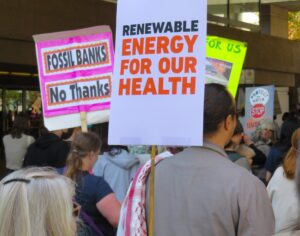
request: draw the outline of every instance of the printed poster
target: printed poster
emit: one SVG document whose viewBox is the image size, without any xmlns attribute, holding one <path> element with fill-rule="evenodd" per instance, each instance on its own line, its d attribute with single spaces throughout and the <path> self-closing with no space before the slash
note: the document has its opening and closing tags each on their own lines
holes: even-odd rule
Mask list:
<svg viewBox="0 0 300 236">
<path fill-rule="evenodd" d="M 207 1 L 190 0 L 186 1 L 160 0 L 118 0 L 117 16 L 115 62 L 114 69 L 111 111 L 109 133 L 109 143 L 127 145 L 171 145 L 198 146 L 202 145 L 203 127 L 203 107 L 204 93 L 205 47 L 207 18 Z"/>
<path fill-rule="evenodd" d="M 261 120 L 269 120 L 273 121 L 274 107 L 274 96 L 275 88 L 272 84 L 272 86 L 250 87 L 246 88 L 246 92 L 245 113 L 245 126 L 244 128 L 246 133 L 249 134 L 253 133 Z"/>
</svg>

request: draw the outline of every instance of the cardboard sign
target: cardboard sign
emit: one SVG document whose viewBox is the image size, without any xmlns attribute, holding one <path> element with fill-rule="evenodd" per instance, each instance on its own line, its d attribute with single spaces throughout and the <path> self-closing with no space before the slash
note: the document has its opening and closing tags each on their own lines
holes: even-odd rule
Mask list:
<svg viewBox="0 0 300 236">
<path fill-rule="evenodd" d="M 116 43 L 116 60 L 114 69 L 112 103 L 109 132 L 109 144 L 138 145 L 142 144 L 147 145 L 155 144 L 160 145 L 202 145 L 204 81 L 205 52 L 207 1 L 191 0 L 187 1 L 159 0 L 118 0 Z"/>
<path fill-rule="evenodd" d="M 261 120 L 269 120 L 273 121 L 274 107 L 274 94 L 275 88 L 272 84 L 272 86 L 266 86 L 246 88 L 246 93 L 245 116 L 245 131 L 248 135 L 249 134 L 253 133 Z"/>
<path fill-rule="evenodd" d="M 87 112 L 87 120 L 88 124 L 104 122 L 108 120 L 108 111 L 110 107 L 111 87 L 113 65 L 114 59 L 113 50 L 112 35 L 108 26 L 98 26 L 79 30 L 39 35 L 33 36 L 36 43 L 36 50 L 39 72 L 40 85 L 44 119 L 46 127 L 50 130 L 80 126 L 80 112 Z"/>
<path fill-rule="evenodd" d="M 239 83 L 240 78 L 244 61 L 246 55 L 247 47 L 246 43 L 232 40 L 224 38 L 213 36 L 207 36 L 206 45 L 206 66 L 205 75 L 206 83 L 218 83 L 226 86 L 233 96 L 235 97 Z"/>
</svg>

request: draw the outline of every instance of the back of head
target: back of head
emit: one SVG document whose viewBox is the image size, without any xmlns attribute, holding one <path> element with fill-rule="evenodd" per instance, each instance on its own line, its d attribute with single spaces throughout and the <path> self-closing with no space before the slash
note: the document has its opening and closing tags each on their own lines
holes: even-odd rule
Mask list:
<svg viewBox="0 0 300 236">
<path fill-rule="evenodd" d="M 242 134 L 244 131 L 243 127 L 240 121 L 238 119 L 236 125 L 233 135 Z"/>
<path fill-rule="evenodd" d="M 124 150 L 128 152 L 129 152 L 128 148 L 127 146 L 119 145 L 108 145 L 107 150 L 107 151 L 109 155 L 109 156 L 113 157 L 119 155 Z"/>
<path fill-rule="evenodd" d="M 289 179 L 294 179 L 295 177 L 296 167 L 297 155 L 297 151 L 298 153 L 300 142 L 299 144 L 300 138 L 300 128 L 296 129 L 298 130 L 295 130 L 292 136 L 291 141 L 291 146 L 288 152 L 283 161 L 283 167 L 285 174 L 285 176 Z"/>
<path fill-rule="evenodd" d="M 98 152 L 101 146 L 101 142 L 97 134 L 96 134 L 92 132 L 88 132 L 86 133 L 79 133 L 79 134 L 75 136 L 74 140 L 72 142 L 70 152 L 67 161 L 67 167 L 66 176 L 67 176 L 75 181 L 82 169 L 82 159 L 86 157 L 90 152 Z"/>
<path fill-rule="evenodd" d="M 45 236 L 68 235 L 75 235 L 76 228 L 72 211 L 72 198 L 74 194 L 74 185 L 70 180 L 63 176 L 57 174 L 54 170 L 47 168 L 42 168 L 32 167 L 34 168 L 22 169 L 14 172 L 4 178 L 0 183 L 0 235 L 13 236 L 30 236 L 34 235 Z"/>
<path fill-rule="evenodd" d="M 236 110 L 235 103 L 231 95 L 223 85 L 217 84 L 205 84 L 204 117 L 204 135 L 208 135 L 213 134 L 217 132 L 221 123 L 230 115 L 236 115 Z"/>
<path fill-rule="evenodd" d="M 282 116 L 282 121 L 285 121 L 287 119 L 289 119 L 287 118 L 291 115 L 290 114 L 289 112 L 284 112 Z"/>
<path fill-rule="evenodd" d="M 107 122 L 108 123 L 103 123 L 100 125 L 101 131 L 101 140 L 102 142 L 101 153 L 107 152 L 111 157 L 118 155 L 123 151 L 121 150 L 126 150 L 128 153 L 129 151 L 127 147 L 128 146 L 114 145 L 109 145 L 108 142 L 108 137 L 109 123 Z"/>
<path fill-rule="evenodd" d="M 299 126 L 299 121 L 294 117 L 296 116 L 290 115 L 283 123 L 281 129 L 279 144 L 280 145 L 285 147 L 288 148 L 291 146 L 291 139 L 292 135 L 294 132 Z"/>
<path fill-rule="evenodd" d="M 243 127 L 240 121 L 238 119 L 234 130 L 233 135 L 231 139 L 227 144 L 225 147 L 227 149 L 234 148 L 238 148 L 238 144 L 239 145 L 242 138 L 242 136 L 240 136 L 240 138 L 238 142 L 233 139 L 238 136 L 234 136 L 236 135 L 241 135 L 244 131 Z"/>
<path fill-rule="evenodd" d="M 14 121 L 12 129 L 11 134 L 13 138 L 21 138 L 22 133 L 24 133 L 29 128 L 28 117 L 25 115 L 19 114 L 21 115 L 16 116 L 15 120 Z"/>
</svg>

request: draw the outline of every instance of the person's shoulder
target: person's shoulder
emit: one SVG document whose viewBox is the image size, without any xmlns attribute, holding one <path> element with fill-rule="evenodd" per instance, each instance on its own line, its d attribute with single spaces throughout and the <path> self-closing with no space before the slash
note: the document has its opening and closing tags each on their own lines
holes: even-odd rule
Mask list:
<svg viewBox="0 0 300 236">
<path fill-rule="evenodd" d="M 61 175 L 65 175 L 64 174 L 66 167 L 61 167 L 63 168 L 56 168 L 56 172 Z"/>
<path fill-rule="evenodd" d="M 282 186 L 287 186 L 285 185 L 291 181 L 285 177 L 285 175 L 284 170 L 282 166 L 279 166 L 275 171 L 272 177 L 269 182 L 268 187 L 270 186 L 274 186 L 278 185 L 278 186 L 282 184 Z"/>
<path fill-rule="evenodd" d="M 6 134 L 8 135 L 3 136 L 2 140 L 4 141 L 8 140 L 12 138 L 10 134 Z"/>
<path fill-rule="evenodd" d="M 61 149 L 68 151 L 70 150 L 70 144 L 67 142 L 63 140 L 57 140 L 54 144 Z"/>
<path fill-rule="evenodd" d="M 185 163 L 189 162 L 193 165 L 204 165 L 212 167 L 218 171 L 219 175 L 223 174 L 230 178 L 230 177 L 237 178 L 242 174 L 249 174 L 249 171 L 242 167 L 236 164 L 231 161 L 226 153 L 220 151 L 207 148 L 188 148 L 183 151 L 174 155 L 173 157 L 162 160 L 158 166 L 168 166 L 177 165 L 177 163 L 182 163 L 183 167 L 187 165 Z M 242 158 L 246 159 L 243 156 Z"/>
<path fill-rule="evenodd" d="M 273 236 L 300 236 L 300 230 L 295 230 L 297 231 L 293 231 L 281 233 L 276 234 Z"/>
<path fill-rule="evenodd" d="M 108 159 L 107 161 L 106 156 L 100 155 L 99 155 L 97 160 L 94 165 L 93 168 L 94 172 L 96 170 L 102 169 L 104 165 L 105 166 L 108 162 Z"/>
<path fill-rule="evenodd" d="M 29 135 L 23 133 L 21 137 L 23 139 L 21 140 L 25 140 L 23 141 L 28 143 L 29 141 L 30 144 L 35 141 L 35 138 L 33 136 Z"/>
<path fill-rule="evenodd" d="M 266 187 L 262 181 L 256 176 L 252 174 L 252 173 L 248 171 L 244 168 L 239 168 L 241 169 L 239 172 L 240 176 L 238 180 L 243 189 L 246 185 L 248 189 L 266 189 Z"/>
<path fill-rule="evenodd" d="M 32 136 L 27 134 L 25 134 L 23 132 L 22 137 L 24 136 L 26 138 L 34 140 L 36 139 Z"/>
<path fill-rule="evenodd" d="M 85 174 L 84 180 L 87 184 L 87 185 L 91 192 L 92 191 L 98 193 L 104 194 L 105 193 L 107 194 L 112 192 L 112 191 L 109 185 L 104 179 L 104 178 L 100 176 L 96 176 L 92 174 L 87 174 L 86 176 Z"/>
<path fill-rule="evenodd" d="M 94 184 L 103 184 L 101 183 L 106 182 L 103 177 L 99 176 L 97 176 L 93 174 L 87 173 L 89 174 L 87 174 L 84 176 L 85 180 L 86 180 Z"/>
<path fill-rule="evenodd" d="M 282 166 L 279 166 L 275 171 L 273 175 L 273 177 L 280 177 L 284 175 L 284 170 Z"/>
<path fill-rule="evenodd" d="M 270 159 L 278 159 L 276 158 L 281 157 L 282 153 L 283 155 L 284 149 L 285 147 L 279 144 L 274 144 L 276 145 L 273 145 L 270 149 L 269 155 L 267 160 Z"/>
</svg>

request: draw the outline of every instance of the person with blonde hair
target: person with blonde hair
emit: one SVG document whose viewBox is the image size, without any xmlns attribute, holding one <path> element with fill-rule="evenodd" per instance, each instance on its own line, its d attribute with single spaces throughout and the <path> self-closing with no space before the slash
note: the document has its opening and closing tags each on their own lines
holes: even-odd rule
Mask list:
<svg viewBox="0 0 300 236">
<path fill-rule="evenodd" d="M 298 209 L 299 207 L 299 203 L 297 195 L 295 179 L 296 168 L 297 158 L 299 148 L 300 134 L 300 127 L 293 134 L 291 140 L 291 146 L 283 161 L 283 165 L 277 168 L 267 187 L 268 194 L 272 202 L 273 209 L 275 217 L 275 233 L 287 232 L 292 230 L 299 225 L 298 219 L 299 213 Z"/>
<path fill-rule="evenodd" d="M 76 223 L 73 214 L 73 206 L 72 199 L 75 192 L 73 182 L 69 179 L 60 175 L 53 169 L 33 167 L 34 168 L 21 169 L 10 174 L 0 181 L 0 236 L 56 236 L 60 235 L 69 236 L 74 236 L 76 233 Z"/>
<path fill-rule="evenodd" d="M 67 167 L 61 172 L 76 182 L 76 193 L 75 198 L 78 203 L 82 206 L 81 211 L 81 217 L 85 224 L 87 225 L 97 234 L 98 231 L 102 231 L 103 235 L 108 236 L 114 235 L 114 229 L 118 224 L 120 212 L 120 203 L 117 199 L 114 193 L 106 181 L 101 177 L 89 174 L 98 158 L 101 144 L 99 137 L 94 132 L 89 132 L 85 133 L 81 133 L 77 134 L 72 142 L 70 153 L 67 160 Z"/>
</svg>

